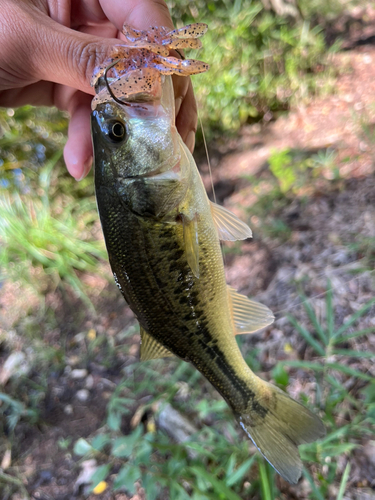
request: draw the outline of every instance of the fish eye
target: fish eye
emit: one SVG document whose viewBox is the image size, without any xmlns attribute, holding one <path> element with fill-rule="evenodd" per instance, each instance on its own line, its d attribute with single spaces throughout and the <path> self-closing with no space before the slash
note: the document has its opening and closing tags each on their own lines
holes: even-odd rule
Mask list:
<svg viewBox="0 0 375 500">
<path fill-rule="evenodd" d="M 109 121 L 111 122 L 107 122 L 107 136 L 111 142 L 115 143 L 119 143 L 123 141 L 125 139 L 126 135 L 126 128 L 124 124 L 120 121 Z"/>
</svg>

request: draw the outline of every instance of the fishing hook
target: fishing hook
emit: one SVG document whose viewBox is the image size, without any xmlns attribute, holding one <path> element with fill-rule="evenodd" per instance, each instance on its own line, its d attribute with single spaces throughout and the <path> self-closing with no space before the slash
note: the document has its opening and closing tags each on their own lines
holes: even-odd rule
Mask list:
<svg viewBox="0 0 375 500">
<path fill-rule="evenodd" d="M 117 59 L 114 61 L 106 67 L 104 74 L 104 80 L 108 91 L 112 99 L 119 104 L 122 105 L 130 106 L 130 104 L 126 102 L 122 101 L 115 96 L 110 87 L 107 76 L 108 71 L 114 67 L 121 59 Z"/>
</svg>

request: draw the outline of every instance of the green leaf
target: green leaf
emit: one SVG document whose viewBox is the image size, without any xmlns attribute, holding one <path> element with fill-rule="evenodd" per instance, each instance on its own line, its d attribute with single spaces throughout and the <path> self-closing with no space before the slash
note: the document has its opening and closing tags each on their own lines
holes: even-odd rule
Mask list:
<svg viewBox="0 0 375 500">
<path fill-rule="evenodd" d="M 130 435 L 118 438 L 117 438 L 113 444 L 111 453 L 114 457 L 118 457 L 125 458 L 129 457 L 132 453 L 135 445 L 141 436 L 142 434 L 142 427 L 137 427 Z"/>
<path fill-rule="evenodd" d="M 350 317 L 348 321 L 342 325 L 332 337 L 333 339 L 340 336 L 362 316 L 375 304 L 375 299 L 371 299 L 370 301 L 366 303 L 366 304 Z"/>
<path fill-rule="evenodd" d="M 100 451 L 105 447 L 105 445 L 109 443 L 111 439 L 109 435 L 105 434 L 99 434 L 92 439 L 91 445 L 95 450 Z"/>
<path fill-rule="evenodd" d="M 370 333 L 373 333 L 374 329 L 373 326 L 372 328 L 368 328 L 360 330 L 354 332 L 350 332 L 345 335 L 341 335 L 333 338 L 331 339 L 331 343 L 335 345 L 335 344 L 339 344 L 355 338 L 361 337 Z"/>
<path fill-rule="evenodd" d="M 138 466 L 134 466 L 133 464 L 128 463 L 121 468 L 114 481 L 114 490 L 118 490 L 124 486 L 129 493 L 134 494 L 135 490 L 134 484 L 141 476 L 141 472 Z"/>
<path fill-rule="evenodd" d="M 363 373 L 344 365 L 337 363 L 328 363 L 322 364 L 311 362 L 306 361 L 290 360 L 286 360 L 279 363 L 288 366 L 306 369 L 311 369 L 315 371 L 325 371 L 328 369 L 336 370 L 349 375 L 354 376 L 360 379 L 368 381 L 372 381 L 373 377 L 369 375 Z"/>
<path fill-rule="evenodd" d="M 200 477 L 206 480 L 214 489 L 218 495 L 218 498 L 222 498 L 226 500 L 241 500 L 241 498 L 234 492 L 227 487 L 225 483 L 218 479 L 207 471 L 202 467 L 196 466 L 192 466 L 191 470 L 198 478 Z"/>
<path fill-rule="evenodd" d="M 85 455 L 91 451 L 92 451 L 92 447 L 85 439 L 81 438 L 79 438 L 76 442 L 74 446 L 73 452 L 77 455 L 81 456 Z"/>
<path fill-rule="evenodd" d="M 361 404 L 361 403 L 348 392 L 343 385 L 332 376 L 330 375 L 326 375 L 326 381 L 328 382 L 340 392 L 343 396 L 342 395 L 342 400 L 347 399 L 354 407 L 359 408 Z"/>
<path fill-rule="evenodd" d="M 150 465 L 151 461 L 152 451 L 153 453 L 153 448 L 152 444 L 146 439 L 144 438 L 137 442 L 137 444 L 135 461 L 139 466 L 139 464 L 143 464 L 146 466 Z"/>
<path fill-rule="evenodd" d="M 328 341 L 327 336 L 322 327 L 316 316 L 315 312 L 309 302 L 309 300 L 306 296 L 302 295 L 303 303 L 303 305 L 306 311 L 311 322 L 320 338 L 324 345 L 327 345 Z"/>
<path fill-rule="evenodd" d="M 345 356 L 349 357 L 353 357 L 367 359 L 375 358 L 375 354 L 371 352 L 363 351 L 358 351 L 347 349 L 333 349 L 331 354 L 336 354 Z"/>
<path fill-rule="evenodd" d="M 316 499 L 319 500 L 325 500 L 324 496 L 322 494 L 315 484 L 314 481 L 311 476 L 305 468 L 304 467 L 303 473 L 310 484 L 312 489 L 313 494 L 314 494 Z"/>
<path fill-rule="evenodd" d="M 226 477 L 230 478 L 232 475 L 233 474 L 236 463 L 236 455 L 233 453 L 232 453 L 229 458 L 226 468 Z M 226 481 L 226 483 L 229 487 L 228 482 L 228 481 Z"/>
<path fill-rule="evenodd" d="M 272 372 L 272 376 L 275 382 L 285 388 L 288 385 L 289 381 L 289 376 L 284 367 L 284 366 L 279 363 L 278 362 L 274 368 L 273 368 Z"/>
<path fill-rule="evenodd" d="M 343 500 L 344 495 L 346 487 L 347 482 L 349 477 L 350 469 L 350 463 L 348 462 L 344 471 L 340 485 L 339 491 L 337 496 L 337 500 Z"/>
<path fill-rule="evenodd" d="M 332 301 L 333 303 L 333 297 L 331 284 L 329 280 L 328 281 L 327 285 L 326 304 L 326 313 L 327 319 L 328 335 L 328 339 L 332 338 L 332 337 L 334 333 L 334 313 L 333 306 Z"/>
<path fill-rule="evenodd" d="M 147 500 L 156 500 L 158 497 L 160 493 L 160 486 L 156 480 L 155 476 L 147 472 L 142 474 L 142 485 L 145 490 Z"/>
<path fill-rule="evenodd" d="M 110 411 L 107 420 L 107 424 L 110 430 L 115 431 L 119 431 L 121 426 L 122 416 L 121 412 L 115 411 Z"/>
<path fill-rule="evenodd" d="M 369 381 L 373 381 L 373 377 L 370 375 L 368 375 L 352 368 L 348 366 L 343 365 L 339 363 L 326 363 L 326 367 L 335 370 L 340 371 L 345 374 L 353 376 L 363 380 Z"/>
<path fill-rule="evenodd" d="M 172 499 L 184 500 L 188 500 L 192 497 L 188 494 L 181 484 L 174 480 L 171 480 L 169 486 L 169 498 Z"/>
<path fill-rule="evenodd" d="M 99 466 L 91 477 L 90 479 L 91 487 L 91 491 L 102 481 L 104 481 L 107 477 L 109 473 L 111 466 L 110 464 L 104 464 L 106 465 Z"/>
<path fill-rule="evenodd" d="M 205 447 L 196 442 L 191 441 L 187 441 L 183 443 L 187 449 L 188 448 L 198 451 L 200 455 L 205 456 L 213 460 L 214 460 L 218 457 L 214 453 Z"/>
<path fill-rule="evenodd" d="M 358 445 L 354 443 L 337 443 L 339 444 L 334 444 L 330 446 L 327 446 L 323 444 L 321 447 L 321 452 L 322 456 L 327 457 L 333 457 L 341 455 L 345 453 L 348 453 L 359 446 L 360 445 Z"/>
<path fill-rule="evenodd" d="M 237 483 L 237 482 L 241 481 L 253 464 L 257 456 L 255 453 L 253 456 L 248 459 L 233 473 L 230 476 L 226 481 L 227 486 L 230 487 Z"/>
<path fill-rule="evenodd" d="M 287 316 L 289 320 L 298 331 L 311 346 L 315 350 L 317 354 L 321 356 L 325 356 L 325 350 L 313 337 L 310 332 L 303 327 L 300 323 L 298 323 L 294 317 L 288 314 Z"/>
<path fill-rule="evenodd" d="M 365 396 L 365 400 L 368 405 L 369 405 L 374 402 L 375 402 L 375 381 L 373 381 L 373 382 L 369 384 L 361 390 L 362 394 Z"/>
<path fill-rule="evenodd" d="M 266 462 L 263 458 L 263 457 L 258 456 L 258 461 L 260 477 L 260 480 L 262 492 L 262 500 L 274 500 L 274 497 L 271 492 L 271 487 L 266 467 Z"/>
</svg>

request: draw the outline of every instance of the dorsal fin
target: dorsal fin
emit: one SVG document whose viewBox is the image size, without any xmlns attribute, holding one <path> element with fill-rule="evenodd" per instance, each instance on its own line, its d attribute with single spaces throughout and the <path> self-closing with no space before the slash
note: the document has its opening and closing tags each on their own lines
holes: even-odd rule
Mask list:
<svg viewBox="0 0 375 500">
<path fill-rule="evenodd" d="M 140 326 L 141 343 L 140 356 L 141 361 L 148 361 L 146 360 L 175 356 L 171 352 L 146 332 L 142 326 Z"/>
<path fill-rule="evenodd" d="M 190 221 L 182 214 L 184 240 L 185 250 L 187 261 L 194 275 L 199 279 L 199 254 L 198 231 L 198 225 L 196 216 Z"/>
<path fill-rule="evenodd" d="M 273 323 L 275 318 L 271 310 L 266 306 L 250 299 L 243 295 L 238 293 L 236 290 L 229 286 L 228 287 L 228 294 L 231 307 L 235 329 L 235 334 L 252 333 L 257 331 Z"/>
<path fill-rule="evenodd" d="M 220 238 L 221 240 L 232 241 L 247 239 L 252 237 L 252 232 L 248 225 L 242 221 L 235 215 L 224 207 L 220 206 L 215 203 L 211 202 L 211 208 L 212 216 Z"/>
</svg>

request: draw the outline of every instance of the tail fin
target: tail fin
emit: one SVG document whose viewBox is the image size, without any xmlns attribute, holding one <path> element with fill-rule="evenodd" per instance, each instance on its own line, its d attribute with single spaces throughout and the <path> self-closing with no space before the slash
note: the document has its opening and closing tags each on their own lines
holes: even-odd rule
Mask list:
<svg viewBox="0 0 375 500">
<path fill-rule="evenodd" d="M 296 484 L 301 475 L 302 465 L 298 450 L 298 445 L 315 441 L 325 435 L 325 429 L 321 419 L 302 405 L 291 398 L 285 393 L 276 387 L 264 381 L 259 379 L 261 385 L 255 397 L 249 404 L 250 411 L 236 415 L 240 424 L 258 449 L 266 459 L 282 477 L 291 483 Z"/>
</svg>

